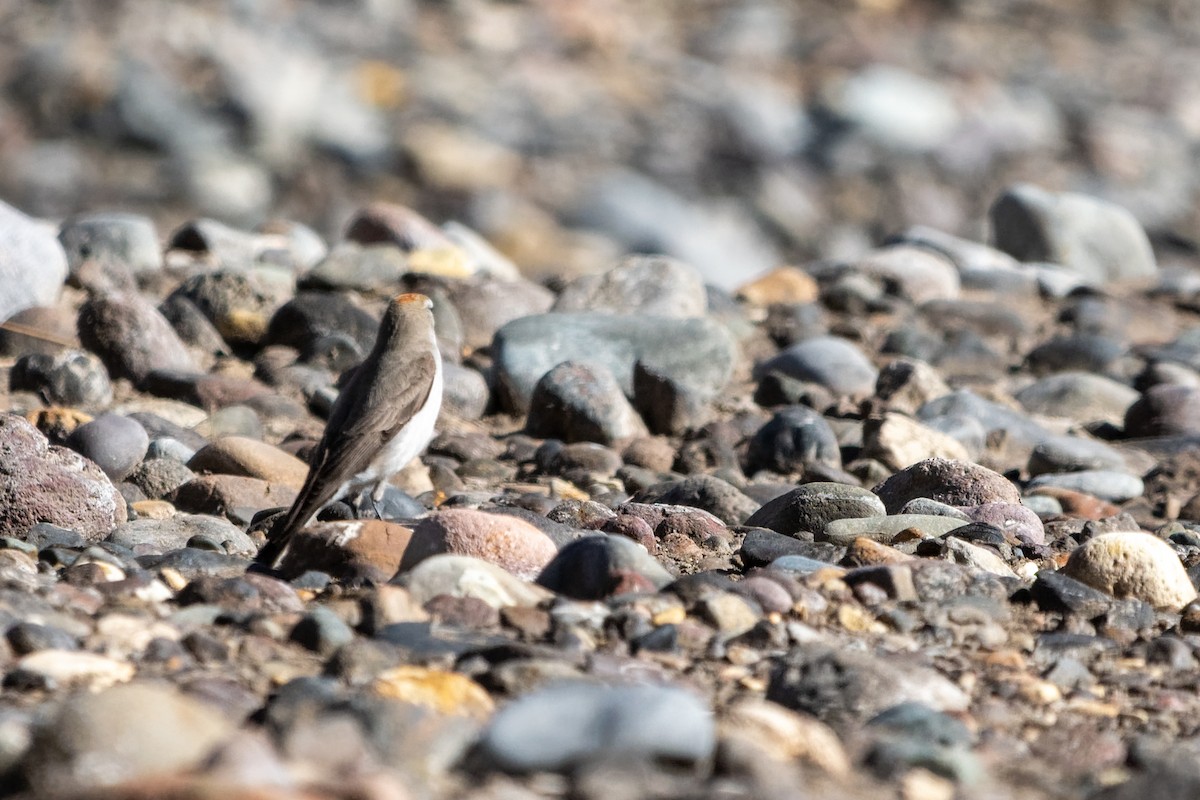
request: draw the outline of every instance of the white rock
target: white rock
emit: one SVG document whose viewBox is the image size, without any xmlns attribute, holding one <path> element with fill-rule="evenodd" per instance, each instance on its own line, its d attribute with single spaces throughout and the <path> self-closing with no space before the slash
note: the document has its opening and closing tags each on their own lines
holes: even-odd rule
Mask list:
<svg viewBox="0 0 1200 800">
<path fill-rule="evenodd" d="M 1114 532 L 1097 536 L 1084 543 L 1072 553 L 1063 571 L 1066 575 L 1120 598 L 1130 597 L 1140 599 L 1158 608 L 1178 609 L 1197 598 L 1197 593 L 1173 548 L 1163 540 L 1143 532 Z"/>
</svg>

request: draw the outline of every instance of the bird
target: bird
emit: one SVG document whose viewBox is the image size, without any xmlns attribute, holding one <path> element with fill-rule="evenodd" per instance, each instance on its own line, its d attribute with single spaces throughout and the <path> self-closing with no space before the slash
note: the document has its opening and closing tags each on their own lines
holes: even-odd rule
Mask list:
<svg viewBox="0 0 1200 800">
<path fill-rule="evenodd" d="M 434 328 L 431 300 L 423 294 L 405 293 L 391 298 L 382 320 L 374 347 L 341 390 L 332 407 L 321 439 L 310 455 L 308 474 L 291 508 L 271 528 L 256 560 L 261 567 L 274 568 L 294 534 L 308 523 L 327 504 L 346 496 L 350 491 L 373 485 L 372 502 L 379 503 L 390 478 L 424 450 L 433 436 L 443 394 L 443 369 Z"/>
</svg>

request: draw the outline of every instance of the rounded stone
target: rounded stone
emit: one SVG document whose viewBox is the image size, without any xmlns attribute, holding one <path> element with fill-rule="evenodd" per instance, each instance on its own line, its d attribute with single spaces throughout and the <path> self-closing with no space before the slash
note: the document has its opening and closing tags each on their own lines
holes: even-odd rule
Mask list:
<svg viewBox="0 0 1200 800">
<path fill-rule="evenodd" d="M 971 521 L 992 525 L 1022 541 L 1034 544 L 1044 544 L 1045 529 L 1040 518 L 1034 510 L 1024 505 L 1005 502 L 995 502 L 962 509 Z"/>
<path fill-rule="evenodd" d="M 77 322 L 80 341 L 88 349 L 100 356 L 112 376 L 129 378 L 136 384 L 141 382 L 153 371 L 195 372 L 198 366 L 189 351 L 165 317 L 147 300 L 138 294 L 111 294 L 89 300 L 80 310 Z"/>
<path fill-rule="evenodd" d="M 128 482 L 138 487 L 150 499 L 161 499 L 177 488 L 195 478 L 195 473 L 184 464 L 172 458 L 156 458 L 146 457 L 127 477 Z"/>
<path fill-rule="evenodd" d="M 909 501 L 919 497 L 925 497 L 954 506 L 976 506 L 984 503 L 1001 502 L 1020 503 L 1020 494 L 1016 486 L 1002 475 L 977 464 L 940 458 L 932 458 L 919 462 L 897 473 L 873 488 L 889 512 L 896 513 Z"/>
<path fill-rule="evenodd" d="M 839 519 L 881 517 L 887 513 L 883 503 L 878 496 L 864 488 L 829 482 L 816 482 L 805 484 L 766 503 L 746 520 L 746 525 L 767 528 L 790 536 L 802 532 L 821 533 L 829 522 Z"/>
<path fill-rule="evenodd" d="M 1152 387 L 1127 408 L 1124 421 L 1126 435 L 1130 437 L 1145 437 L 1200 434 L 1200 388 L 1166 384 Z"/>
<path fill-rule="evenodd" d="M 379 323 L 375 317 L 341 294 L 321 292 L 302 292 L 278 308 L 271 317 L 263 341 L 265 345 L 286 345 L 302 352 L 307 351 L 316 341 L 334 334 L 342 334 L 350 337 L 364 355 L 374 344 Z"/>
<path fill-rule="evenodd" d="M 1136 598 L 1162 609 L 1177 610 L 1197 598 L 1197 592 L 1174 549 L 1166 542 L 1148 533 L 1122 531 L 1095 536 L 1073 551 L 1063 571 L 1066 575 L 1118 598 Z"/>
<path fill-rule="evenodd" d="M 879 373 L 858 347 L 847 340 L 834 336 L 818 336 L 799 342 L 756 367 L 755 374 L 760 378 L 770 372 L 775 371 L 800 380 L 813 382 L 821 385 L 838 395 L 865 396 L 872 394 Z"/>
<path fill-rule="evenodd" d="M 647 435 L 646 427 L 623 393 L 616 379 L 604 366 L 585 362 L 568 361 L 557 365 L 539 380 L 532 394 L 525 430 L 529 435 L 541 438 L 556 438 L 568 442 L 592 442 L 610 444 L 618 440 Z"/>
<path fill-rule="evenodd" d="M 16 313 L 29 307 L 54 306 L 68 273 L 67 257 L 52 228 L 39 222 L 6 203 L 0 202 L 0 285 L 5 289 L 0 294 L 0 322 L 6 321 Z"/>
<path fill-rule="evenodd" d="M 1076 472 L 1050 473 L 1037 476 L 1030 481 L 1027 488 L 1031 490 L 1046 487 L 1051 487 L 1084 493 L 1115 503 L 1121 503 L 1142 495 L 1145 489 L 1143 481 L 1138 477 L 1127 473 L 1110 470 L 1085 470 Z"/>
<path fill-rule="evenodd" d="M 1046 438 L 1035 446 L 1029 460 L 1027 470 L 1032 477 L 1046 473 L 1074 472 L 1088 470 L 1108 470 L 1121 471 L 1126 468 L 1125 460 L 1121 453 L 1111 446 L 1101 441 L 1074 436 L 1056 436 Z"/>
<path fill-rule="evenodd" d="M 750 442 L 747 456 L 748 468 L 751 473 L 764 469 L 781 474 L 798 472 L 810 465 L 821 465 L 840 469 L 842 465 L 840 450 L 837 438 L 829 424 L 819 413 L 805 406 L 791 406 L 780 410 L 756 432 Z"/>
<path fill-rule="evenodd" d="M 76 428 L 67 441 L 69 447 L 95 463 L 114 481 L 122 480 L 142 461 L 148 450 L 149 438 L 144 428 L 135 420 L 116 414 L 104 414 Z"/>
<path fill-rule="evenodd" d="M 106 406 L 113 400 L 113 387 L 107 371 L 100 359 L 94 354 L 77 350 L 66 350 L 55 355 L 31 354 L 20 358 L 13 366 L 10 376 L 10 389 L 33 391 L 50 404 L 91 408 Z"/>
<path fill-rule="evenodd" d="M 1127 410 L 1139 397 L 1136 390 L 1103 376 L 1077 372 L 1060 372 L 1040 379 L 1016 393 L 1015 398 L 1028 412 L 1052 417 L 1066 417 L 1082 423 L 1098 420 L 1120 423 L 1124 418 Z"/>
<path fill-rule="evenodd" d="M 442 554 L 466 555 L 489 561 L 521 578 L 532 580 L 556 555 L 557 549 L 551 539 L 531 524 L 517 517 L 467 509 L 445 509 L 417 523 L 400 565 L 400 571 L 405 572 L 431 556 Z"/>
<path fill-rule="evenodd" d="M 87 260 L 114 261 L 135 274 L 155 272 L 162 268 L 163 258 L 158 233 L 151 219 L 140 215 L 120 212 L 96 212 L 76 216 L 64 222 L 59 231 L 59 240 L 65 250 L 71 271 L 75 272 Z"/>
<path fill-rule="evenodd" d="M 220 438 L 197 451 L 187 464 L 192 471 L 245 476 L 285 485 L 298 490 L 303 484 L 308 474 L 308 465 L 294 456 L 274 446 L 253 438 L 233 435 Z"/>
<path fill-rule="evenodd" d="M 602 273 L 578 277 L 564 288 L 554 305 L 554 311 L 604 311 L 621 314 L 632 314 L 682 318 L 703 316 L 707 309 L 707 295 L 703 278 L 694 267 L 672 258 L 658 255 L 634 255 L 626 258 L 614 267 Z"/>
<path fill-rule="evenodd" d="M 479 741 L 483 756 L 501 770 L 520 773 L 535 771 L 565 771 L 601 759 L 637 757 L 698 765 L 711 757 L 716 742 L 714 722 L 708 706 L 691 693 L 671 686 L 607 686 L 585 683 L 555 685 L 523 696 L 497 713 Z"/>
<path fill-rule="evenodd" d="M 479 558 L 459 555 L 436 555 L 422 561 L 411 570 L 403 571 L 393 580 L 406 587 L 415 603 L 423 605 L 439 595 L 479 599 L 494 608 L 537 606 L 554 596 L 543 587 L 522 580 L 497 565 Z"/>
<path fill-rule="evenodd" d="M 546 567 L 537 580 L 538 584 L 566 596 L 583 600 L 597 600 L 629 591 L 654 591 L 670 584 L 674 577 L 639 543 L 619 535 L 584 536 L 566 545 Z"/>
<path fill-rule="evenodd" d="M 47 522 L 76 531 L 91 541 L 102 538 L 115 526 L 126 521 L 127 512 L 124 500 L 105 473 L 95 464 L 72 450 L 50 446 L 45 437 L 25 419 L 14 415 L 0 415 L 0 507 L 5 510 L 0 516 L 0 535 L 21 538 L 38 522 Z"/>
<path fill-rule="evenodd" d="M 884 281 L 886 285 L 896 287 L 896 293 L 916 304 L 942 299 L 956 299 L 959 295 L 961 286 L 958 271 L 950 259 L 929 248 L 911 245 L 899 244 L 871 251 L 852 265 L 854 270 Z"/>
<path fill-rule="evenodd" d="M 48 796 L 71 790 L 91 790 L 151 776 L 197 769 L 218 744 L 235 732 L 235 722 L 220 712 L 165 685 L 134 682 L 95 694 L 77 694 L 34 733 L 34 743 L 23 766 L 24 775 L 37 795 Z"/>
</svg>

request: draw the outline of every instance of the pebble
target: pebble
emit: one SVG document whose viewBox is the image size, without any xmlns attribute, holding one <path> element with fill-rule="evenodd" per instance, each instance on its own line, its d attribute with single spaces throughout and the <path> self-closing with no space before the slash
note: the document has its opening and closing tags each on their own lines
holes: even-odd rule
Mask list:
<svg viewBox="0 0 1200 800">
<path fill-rule="evenodd" d="M 956 299 L 960 292 L 960 277 L 955 265 L 946 257 L 932 249 L 906 244 L 897 244 L 869 252 L 851 265 L 854 270 L 881 280 L 895 288 L 895 293 L 917 305 L 930 301 L 941 299 Z"/>
<path fill-rule="evenodd" d="M 805 484 L 766 503 L 746 520 L 745 525 L 767 528 L 793 537 L 800 532 L 822 533 L 833 520 L 883 517 L 887 512 L 881 499 L 869 490 L 833 482 L 815 482 Z"/>
<path fill-rule="evenodd" d="M 645 424 L 626 398 L 613 374 L 602 366 L 586 362 L 566 361 L 554 367 L 539 380 L 530 399 L 525 431 L 530 435 L 540 438 L 557 438 L 567 442 L 594 442 L 605 444 L 647 435 Z"/>
<path fill-rule="evenodd" d="M 1026 411 L 1049 417 L 1065 417 L 1085 423 L 1098 420 L 1122 424 L 1127 410 L 1139 397 L 1138 391 L 1104 376 L 1077 372 L 1060 372 L 1042 378 L 1017 392 L 1014 396 Z"/>
<path fill-rule="evenodd" d="M 578 312 L 541 314 L 517 319 L 503 326 L 497 333 L 492 347 L 495 364 L 496 391 L 503 406 L 512 411 L 527 410 L 538 380 L 562 361 L 585 361 L 605 367 L 615 377 L 626 397 L 633 395 L 632 381 L 635 362 L 641 362 L 658 373 L 676 378 L 683 384 L 714 393 L 729 381 L 737 355 L 736 345 L 727 331 L 717 323 L 706 318 L 678 319 Z M 552 352 L 543 346 L 548 339 L 557 343 Z M 674 347 L 671 342 L 688 341 L 688 348 Z"/>
<path fill-rule="evenodd" d="M 36 392 L 46 403 L 95 409 L 109 405 L 113 398 L 113 387 L 107 371 L 101 361 L 94 354 L 72 349 L 53 354 L 34 353 L 23 356 L 14 364 L 9 377 L 9 389 Z"/>
<path fill-rule="evenodd" d="M 1101 441 L 1075 436 L 1060 436 L 1045 438 L 1035 446 L 1028 462 L 1027 469 L 1032 478 L 1047 473 L 1061 473 L 1094 470 L 1121 471 L 1126 470 L 1126 461 L 1120 451 Z"/>
<path fill-rule="evenodd" d="M 78 333 L 82 345 L 100 357 L 112 376 L 127 378 L 138 385 L 156 371 L 196 372 L 198 367 L 192 355 L 166 319 L 146 298 L 134 293 L 108 295 L 91 299 L 79 310 Z"/>
<path fill-rule="evenodd" d="M 771 372 L 777 372 L 800 380 L 813 382 L 825 387 L 837 395 L 869 396 L 874 389 L 878 376 L 878 372 L 858 347 L 846 340 L 835 336 L 818 336 L 801 341 L 756 367 L 755 374 L 759 377 Z"/>
<path fill-rule="evenodd" d="M 1142 532 L 1119 531 L 1099 535 L 1089 539 L 1072 552 L 1063 570 L 1066 575 L 1118 598 L 1136 598 L 1162 609 L 1177 610 L 1196 599 L 1197 593 L 1173 548 L 1163 540 Z"/>
<path fill-rule="evenodd" d="M 396 578 L 409 592 L 415 602 L 422 605 L 437 596 L 470 597 L 481 600 L 498 609 L 514 606 L 523 607 L 535 607 L 554 596 L 542 587 L 523 581 L 495 564 L 478 558 L 460 555 L 435 555 L 422 561 L 411 570 L 403 571 Z"/>
<path fill-rule="evenodd" d="M 76 531 L 91 541 L 103 538 L 111 529 L 125 521 L 127 516 L 126 504 L 119 492 L 99 467 L 73 451 L 58 447 L 51 447 L 44 436 L 27 421 L 15 415 L 2 415 L 0 421 L 0 482 L 0 506 L 6 509 L 0 520 L 0 534 L 21 538 L 37 523 L 47 522 Z"/>
<path fill-rule="evenodd" d="M 819 465 L 840 469 L 842 465 L 840 448 L 837 438 L 829 424 L 820 414 L 804 406 L 790 406 L 776 412 L 770 420 L 756 431 L 750 442 L 747 458 L 751 472 L 764 469 L 781 474 L 801 472 L 807 467 Z"/>
<path fill-rule="evenodd" d="M 715 725 L 706 705 L 688 691 L 670 686 L 597 686 L 583 682 L 551 687 L 526 695 L 499 711 L 486 728 L 480 741 L 481 755 L 490 764 L 503 771 L 519 773 L 534 771 L 564 772 L 597 761 L 636 753 L 642 758 L 661 759 L 695 768 L 711 757 L 716 742 Z"/>
<path fill-rule="evenodd" d="M 1019 184 L 1009 188 L 995 201 L 989 212 L 996 247 L 1024 262 L 1052 262 L 1065 266 L 1088 280 L 1099 283 L 1147 277 L 1156 273 L 1157 265 L 1146 232 L 1129 211 L 1116 205 L 1090 196 L 1069 192 L 1053 193 L 1028 184 Z"/>
<path fill-rule="evenodd" d="M 972 506 L 994 502 L 1020 503 L 1019 490 L 1003 476 L 982 466 L 965 461 L 957 461 L 941 458 L 930 458 L 900 471 L 872 489 L 882 501 L 889 513 L 896 513 L 910 500 L 924 496 L 954 506 Z"/>
<path fill-rule="evenodd" d="M 405 552 L 413 533 L 411 528 L 396 523 L 379 520 L 346 520 L 314 523 L 295 533 L 278 568 L 283 575 L 298 576 L 310 570 L 320 571 L 341 580 L 367 579 L 377 583 L 384 583 L 398 572 Z"/>
<path fill-rule="evenodd" d="M 125 478 L 131 483 L 139 488 L 150 499 L 161 499 L 177 488 L 195 477 L 195 473 L 179 461 L 171 458 L 153 458 L 148 456 Z"/>
<path fill-rule="evenodd" d="M 75 429 L 67 441 L 68 446 L 99 466 L 112 481 L 122 480 L 142 462 L 149 445 L 149 438 L 145 430 L 135 419 L 115 414 L 104 414 Z"/>
<path fill-rule="evenodd" d="M 564 546 L 538 577 L 537 583 L 557 593 L 581 600 L 597 600 L 629 592 L 652 592 L 671 583 L 674 577 L 640 544 L 623 536 L 602 535 L 583 537 Z"/>
<path fill-rule="evenodd" d="M 429 557 L 441 554 L 470 556 L 491 562 L 520 578 L 533 580 L 558 552 L 553 541 L 534 526 L 516 517 L 466 509 L 444 509 L 417 523 L 401 560 L 400 572 L 408 571 Z"/>
<path fill-rule="evenodd" d="M 695 475 L 654 488 L 645 500 L 653 504 L 691 506 L 709 512 L 728 525 L 740 525 L 759 508 L 758 503 L 727 482 L 713 475 Z"/>
<path fill-rule="evenodd" d="M 831 520 L 824 527 L 821 534 L 825 540 L 842 545 L 850 544 L 856 537 L 864 537 L 887 542 L 901 532 L 910 529 L 915 529 L 928 536 L 938 537 L 964 525 L 962 521 L 951 517 L 902 514 L 895 514 L 888 516 L 878 516 L 862 518 L 847 518 Z"/>
<path fill-rule="evenodd" d="M 1150 388 L 1127 408 L 1124 419 L 1125 434 L 1130 437 L 1146 437 L 1184 435 L 1194 435 L 1200 433 L 1200 388 L 1178 385 L 1161 384 Z"/>
<path fill-rule="evenodd" d="M 162 251 L 157 230 L 152 220 L 142 215 L 119 212 L 94 212 L 74 216 L 63 223 L 59 230 L 58 239 L 64 250 L 72 273 L 77 272 L 85 261 L 113 262 L 120 265 L 134 275 L 157 272 L 163 265 Z"/>
<path fill-rule="evenodd" d="M 986 503 L 961 510 L 969 521 L 992 525 L 1009 535 L 1021 541 L 1033 544 L 1044 544 L 1045 531 L 1042 521 L 1035 510 L 1027 505 L 1028 498 L 1023 498 L 1022 503 L 1018 504 L 1004 502 Z M 914 504 L 909 502 L 906 508 Z"/>
<path fill-rule="evenodd" d="M 168 686 L 146 682 L 114 687 L 96 694 L 76 696 L 34 731 L 32 755 L 22 765 L 25 778 L 36 793 L 47 795 L 80 790 L 93 791 L 141 778 L 197 768 L 216 746 L 234 733 L 234 722 L 215 709 Z"/>
<path fill-rule="evenodd" d="M 707 296 L 703 277 L 696 269 L 676 259 L 663 256 L 634 255 L 626 258 L 615 266 L 601 273 L 578 277 L 564 288 L 552 307 L 555 312 L 578 312 L 595 311 L 667 318 L 703 317 L 707 309 Z"/>
<path fill-rule="evenodd" d="M 1142 479 L 1129 474 L 1112 470 L 1080 470 L 1082 471 L 1045 474 L 1033 478 L 1026 486 L 1030 490 L 1045 487 L 1062 488 L 1087 494 L 1116 503 L 1124 502 L 1142 495 L 1145 489 Z"/>
<path fill-rule="evenodd" d="M 187 463 L 188 468 L 196 472 L 207 472 L 225 475 L 237 475 L 259 479 L 272 483 L 279 483 L 299 491 L 307 476 L 309 466 L 294 456 L 260 440 L 243 436 L 229 435 L 221 437 L 199 449 Z"/>
<path fill-rule="evenodd" d="M 131 550 L 140 555 L 161 554 L 185 547 L 194 539 L 201 537 L 215 544 L 229 554 L 248 556 L 254 555 L 258 549 L 257 545 L 237 526 L 224 519 L 206 515 L 180 514 L 166 520 L 139 519 L 127 522 L 113 529 L 106 541 Z"/>
<path fill-rule="evenodd" d="M 335 293 L 302 291 L 277 308 L 271 315 L 262 341 L 263 345 L 283 345 L 304 353 L 311 352 L 319 340 L 335 335 L 349 337 L 360 358 L 365 356 L 374 345 L 379 322 L 377 318 L 343 295 Z"/>
<path fill-rule="evenodd" d="M 920 407 L 931 401 L 950 394 L 951 390 L 943 378 L 933 366 L 923 361 L 909 358 L 898 358 L 891 361 L 880 370 L 876 382 L 874 395 L 877 399 L 884 401 L 889 409 L 911 415 L 917 412 Z"/>
<path fill-rule="evenodd" d="M 898 413 L 889 413 L 880 418 L 873 418 L 866 421 L 863 427 L 863 457 L 876 459 L 890 469 L 898 471 L 929 458 L 941 458 L 964 461 L 970 460 L 970 455 L 966 447 L 955 438 Z"/>
<path fill-rule="evenodd" d="M 22 310 L 34 307 L 53 306 L 57 300 L 68 273 L 67 257 L 50 227 L 39 222 L 6 203 L 0 202 L 0 266 L 0 282 L 5 288 L 0 301 L 0 322 L 8 320 Z"/>
</svg>

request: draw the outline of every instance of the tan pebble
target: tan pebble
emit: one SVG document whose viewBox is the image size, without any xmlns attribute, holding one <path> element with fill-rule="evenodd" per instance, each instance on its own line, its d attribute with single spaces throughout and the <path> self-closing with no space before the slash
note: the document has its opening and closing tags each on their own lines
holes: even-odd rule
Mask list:
<svg viewBox="0 0 1200 800">
<path fill-rule="evenodd" d="M 1123 531 L 1098 535 L 1072 551 L 1063 573 L 1118 598 L 1137 598 L 1161 609 L 1177 610 L 1197 598 L 1197 593 L 1172 545 L 1148 533 Z"/>
<path fill-rule="evenodd" d="M 816 767 L 831 775 L 842 776 L 849 774 L 851 762 L 839 738 L 831 728 L 816 719 L 771 702 L 755 698 L 744 697 L 730 705 L 719 720 L 720 735 L 745 735 L 768 756 L 783 762 L 799 760 Z"/>
<path fill-rule="evenodd" d="M 1058 687 L 1047 681 L 1034 678 L 1030 678 L 1019 687 L 1019 695 L 1029 703 L 1039 706 L 1049 705 L 1062 700 L 1062 694 Z"/>
<path fill-rule="evenodd" d="M 671 624 L 680 624 L 686 617 L 686 610 L 681 606 L 675 606 L 659 612 L 653 616 L 652 621 L 655 626 Z"/>
<path fill-rule="evenodd" d="M 442 713 L 479 717 L 487 717 L 494 709 L 494 702 L 484 688 L 466 676 L 450 672 L 410 665 L 405 665 L 388 670 L 380 674 L 372 686 L 372 690 L 378 695 L 430 708 Z"/>
<path fill-rule="evenodd" d="M 133 665 L 125 661 L 83 651 L 68 651 L 48 649 L 35 652 L 21 658 L 17 663 L 17 668 L 40 676 L 56 684 L 72 686 L 83 686 L 96 691 L 131 680 L 137 671 Z"/>
<path fill-rule="evenodd" d="M 161 500 L 145 500 L 135 502 L 130 506 L 137 514 L 141 518 L 157 520 L 163 520 L 168 519 L 176 515 L 177 511 L 174 505 L 167 501 Z"/>
<path fill-rule="evenodd" d="M 754 305 L 765 306 L 778 303 L 785 304 L 801 304 L 815 302 L 819 295 L 819 288 L 815 279 L 802 269 L 792 266 L 781 266 L 743 285 L 737 292 L 737 296 Z"/>
<path fill-rule="evenodd" d="M 923 768 L 914 768 L 905 773 L 900 780 L 900 797 L 904 800 L 953 800 L 956 794 L 955 784 L 950 780 L 935 774 Z"/>
</svg>

